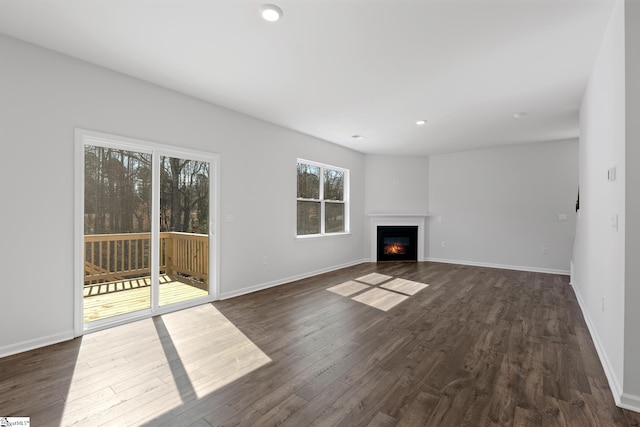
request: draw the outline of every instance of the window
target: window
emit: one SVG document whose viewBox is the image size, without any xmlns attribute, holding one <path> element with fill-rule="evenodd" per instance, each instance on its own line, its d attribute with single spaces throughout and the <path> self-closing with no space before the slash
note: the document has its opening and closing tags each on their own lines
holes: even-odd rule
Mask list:
<svg viewBox="0 0 640 427">
<path fill-rule="evenodd" d="M 297 164 L 297 235 L 301 236 L 345 233 L 349 232 L 348 211 L 348 192 L 349 170 L 304 160 L 298 159 Z"/>
</svg>

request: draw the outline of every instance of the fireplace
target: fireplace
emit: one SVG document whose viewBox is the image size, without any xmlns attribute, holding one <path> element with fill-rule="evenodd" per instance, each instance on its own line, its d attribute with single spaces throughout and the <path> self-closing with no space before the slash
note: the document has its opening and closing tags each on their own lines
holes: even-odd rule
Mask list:
<svg viewBox="0 0 640 427">
<path fill-rule="evenodd" d="M 376 262 L 380 260 L 378 253 L 378 227 L 391 227 L 396 226 L 417 228 L 417 240 L 414 242 L 417 249 L 417 261 L 424 261 L 425 254 L 424 253 L 425 222 L 429 215 L 425 213 L 367 213 L 370 220 L 370 237 L 369 241 L 370 253 L 369 261 Z"/>
<path fill-rule="evenodd" d="M 418 226 L 377 226 L 377 261 L 418 261 Z"/>
</svg>

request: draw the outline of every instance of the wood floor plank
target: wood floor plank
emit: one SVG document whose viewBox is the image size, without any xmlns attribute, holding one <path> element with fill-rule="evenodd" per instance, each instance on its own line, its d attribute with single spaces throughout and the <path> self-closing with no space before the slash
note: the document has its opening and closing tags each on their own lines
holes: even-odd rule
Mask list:
<svg viewBox="0 0 640 427">
<path fill-rule="evenodd" d="M 333 360 L 332 363 L 324 363 L 317 368 L 312 374 L 310 380 L 298 387 L 295 391 L 295 393 L 306 400 L 310 400 L 322 391 L 326 387 L 334 381 L 341 377 L 346 372 L 357 364 L 369 354 L 376 349 L 376 343 L 370 343 L 363 346 L 358 345 L 353 347 L 351 351 L 343 357 Z"/>
<path fill-rule="evenodd" d="M 336 426 L 341 425 L 352 426 L 361 420 L 360 415 L 365 408 L 362 402 L 368 394 L 372 392 L 390 373 L 380 369 L 374 368 L 356 384 L 354 385 L 337 400 L 321 413 L 319 417 L 314 420 L 309 424 L 312 426 Z M 368 419 L 372 416 L 367 411 Z"/>
<path fill-rule="evenodd" d="M 296 393 L 298 390 L 307 391 L 306 400 L 311 401 L 314 397 L 312 387 L 315 385 L 318 390 L 322 391 L 324 388 L 317 386 L 317 382 L 330 380 L 330 374 L 332 370 L 341 369 L 340 364 L 351 354 L 359 348 L 359 345 L 352 343 L 347 343 L 337 350 L 330 353 L 325 353 L 323 357 L 318 357 L 310 354 L 306 359 L 311 363 L 305 364 L 305 370 L 299 370 L 295 376 L 287 376 L 288 381 L 282 383 L 276 388 L 265 394 L 251 403 L 251 407 L 262 413 L 266 413 L 272 407 L 278 404 L 290 395 Z M 337 375 L 333 373 L 334 380 Z"/>
<path fill-rule="evenodd" d="M 439 401 L 440 397 L 433 394 L 422 391 L 415 398 L 404 412 L 397 425 L 397 427 L 407 427 L 427 425 L 428 421 L 431 417 L 433 412 Z"/>
<path fill-rule="evenodd" d="M 295 412 L 305 405 L 307 401 L 293 393 L 289 397 L 272 408 L 264 415 L 256 420 L 251 426 L 262 425 L 260 426 L 275 425 L 281 425 Z"/>
<path fill-rule="evenodd" d="M 309 421 L 317 419 L 324 410 L 343 397 L 342 396 L 353 386 L 337 380 L 332 383 L 305 405 L 301 407 L 298 411 L 292 413 L 282 424 L 283 427 L 297 427 L 307 425 Z"/>
<path fill-rule="evenodd" d="M 517 407 L 515 411 L 514 418 L 513 427 L 536 427 L 541 426 L 541 418 L 539 414 L 533 411 L 529 410 L 519 407 Z"/>
<path fill-rule="evenodd" d="M 367 425 L 366 427 L 393 427 L 397 425 L 397 421 L 393 418 L 379 411 Z"/>
<path fill-rule="evenodd" d="M 31 416 L 32 425 L 197 426 L 395 426 L 640 426 L 640 415 L 617 408 L 575 296 L 566 276 L 426 262 L 404 263 L 361 264 L 261 291 L 89 334 L 81 338 L 0 359 L 0 416 Z M 326 289 L 372 274 L 429 285 L 413 286 L 406 299 L 386 312 Z M 371 282 L 369 289 L 381 289 L 383 282 Z"/>
</svg>

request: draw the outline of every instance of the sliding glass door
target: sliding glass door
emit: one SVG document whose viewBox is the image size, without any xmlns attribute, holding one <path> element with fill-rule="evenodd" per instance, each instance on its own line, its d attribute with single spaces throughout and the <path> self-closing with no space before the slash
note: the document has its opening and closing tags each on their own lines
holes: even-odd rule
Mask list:
<svg viewBox="0 0 640 427">
<path fill-rule="evenodd" d="M 76 322 L 76 331 L 102 327 L 215 299 L 211 285 L 215 280 L 215 240 L 211 240 L 216 197 L 212 192 L 213 175 L 217 160 L 216 156 L 84 131 L 77 131 L 77 139 L 81 176 L 76 185 L 82 188 L 77 192 L 80 221 L 82 228 L 78 254 L 82 272 L 76 288 L 81 297 L 78 301 L 80 322 Z"/>
</svg>

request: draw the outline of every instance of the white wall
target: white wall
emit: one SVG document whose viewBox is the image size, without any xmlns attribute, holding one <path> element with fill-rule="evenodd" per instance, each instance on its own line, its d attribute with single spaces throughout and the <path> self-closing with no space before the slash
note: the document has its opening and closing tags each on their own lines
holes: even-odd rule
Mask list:
<svg viewBox="0 0 640 427">
<path fill-rule="evenodd" d="M 635 410 L 640 412 L 640 311 L 638 305 L 640 301 L 640 161 L 640 27 L 640 1 L 626 1 L 625 6 L 625 98 L 626 116 L 625 131 L 626 135 L 625 156 L 626 160 L 625 201 L 626 234 L 625 245 L 625 326 L 624 341 L 625 345 L 624 362 L 624 393 L 621 400 Z"/>
<path fill-rule="evenodd" d="M 224 297 L 362 260 L 369 254 L 363 247 L 364 211 L 364 155 L 294 132 L 89 64 L 0 35 L 0 136 L 3 160 L 0 175 L 3 199 L 0 220 L 4 230 L 0 245 L 2 256 L 2 285 L 0 289 L 3 323 L 0 329 L 0 355 L 72 337 L 73 328 L 74 132 L 75 127 L 217 153 L 221 155 L 221 290 Z M 295 166 L 297 156 L 351 169 L 351 235 L 301 240 L 295 240 Z M 235 223 L 224 222 L 226 213 L 235 214 Z M 268 258 L 267 266 L 262 263 L 265 254 Z"/>
<path fill-rule="evenodd" d="M 580 147 L 580 187 L 581 207 L 579 216 L 572 282 L 607 376 L 617 404 L 640 411 L 639 338 L 637 304 L 640 299 L 637 288 L 639 273 L 638 227 L 640 210 L 638 206 L 639 175 L 636 171 L 640 155 L 637 148 L 638 125 L 637 92 L 638 58 L 630 59 L 629 48 L 638 49 L 638 43 L 628 45 L 625 59 L 625 1 L 619 0 L 611 15 L 609 26 L 583 98 L 580 115 L 581 128 Z M 607 169 L 615 165 L 618 177 L 614 183 L 607 180 Z M 635 8 L 635 14 L 626 16 L 637 23 L 640 15 L 632 2 L 627 2 L 627 7 Z M 613 215 L 618 215 L 618 229 L 612 228 Z M 630 94 L 630 86 L 635 86 L 635 95 Z"/>
<path fill-rule="evenodd" d="M 365 174 L 366 178 L 365 193 L 365 213 L 428 213 L 428 170 L 429 162 L 427 156 L 392 156 L 366 155 L 365 160 Z"/>
<path fill-rule="evenodd" d="M 429 260 L 485 265 L 528 270 L 567 273 L 569 269 L 575 228 L 575 202 L 577 194 L 578 168 L 578 144 L 576 140 L 539 143 L 431 156 L 429 164 L 429 207 L 431 216 L 429 223 Z M 559 214 L 567 215 L 567 221 L 559 221 Z M 547 254 L 542 253 L 542 247 L 547 248 Z"/>
<path fill-rule="evenodd" d="M 625 176 L 624 35 L 624 9 L 619 3 L 613 12 L 611 21 L 582 102 L 580 119 L 581 123 L 580 154 L 580 207 L 572 282 L 602 359 L 615 395 L 619 396 L 622 390 L 624 339 L 624 280 L 625 205 L 624 200 Z M 607 181 L 607 169 L 615 165 L 617 169 L 617 182 Z M 611 227 L 611 217 L 618 213 L 618 232 Z"/>
<path fill-rule="evenodd" d="M 365 213 L 370 214 L 374 213 L 395 214 L 428 214 L 428 171 L 429 163 L 428 156 L 395 156 L 365 155 Z M 425 243 L 423 249 L 424 257 L 427 256 L 428 244 L 427 226 L 425 227 L 423 239 Z M 371 242 L 371 236 L 369 232 L 365 232 L 365 247 L 370 248 Z M 366 227 L 371 227 L 370 218 L 367 218 Z"/>
</svg>

